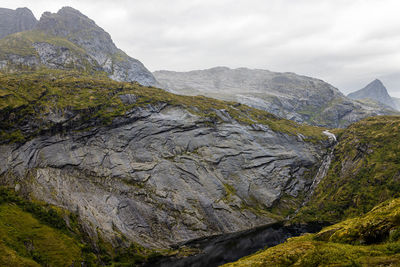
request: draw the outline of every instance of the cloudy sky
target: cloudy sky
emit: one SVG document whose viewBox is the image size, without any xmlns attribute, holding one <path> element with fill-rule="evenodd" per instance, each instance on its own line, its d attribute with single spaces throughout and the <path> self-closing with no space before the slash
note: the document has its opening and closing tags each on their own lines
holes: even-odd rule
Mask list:
<svg viewBox="0 0 400 267">
<path fill-rule="evenodd" d="M 283 72 L 294 72 L 323 79 L 346 93 L 359 89 L 377 77 L 381 79 L 393 96 L 400 96 L 400 1 L 396 0 L 129 0 L 74 0 L 70 1 L 62 0 L 2 0 L 0 6 L 10 8 L 26 6 L 32 10 L 37 18 L 45 11 L 55 12 L 63 6 L 72 6 L 96 21 L 98 25 L 110 33 L 115 43 L 130 55 L 142 61 L 151 71 L 163 69 L 182 71 L 207 68 L 218 66 L 260 68 Z"/>
</svg>

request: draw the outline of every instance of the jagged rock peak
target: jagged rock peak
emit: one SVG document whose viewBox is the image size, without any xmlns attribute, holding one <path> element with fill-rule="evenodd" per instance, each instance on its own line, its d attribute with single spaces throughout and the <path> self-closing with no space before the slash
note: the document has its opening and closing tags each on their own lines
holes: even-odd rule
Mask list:
<svg viewBox="0 0 400 267">
<path fill-rule="evenodd" d="M 121 50 L 117 48 L 109 34 L 105 30 L 98 26 L 95 22 L 79 11 L 71 7 L 63 7 L 56 13 L 45 12 L 42 16 L 36 28 L 48 34 L 62 37 L 67 39 L 71 42 L 83 48 L 90 57 L 99 65 L 101 69 L 108 73 L 110 78 L 119 81 L 136 81 L 144 85 L 155 85 L 156 81 L 154 77 L 140 61 L 130 57 Z"/>
<path fill-rule="evenodd" d="M 4 8 L 0 8 L 0 39 L 6 36 L 14 33 L 23 31 L 30 30 L 35 27 L 37 21 L 34 15 L 30 9 L 25 7 L 23 8 L 18 8 L 15 10 Z"/>
<path fill-rule="evenodd" d="M 104 53 L 104 50 L 109 53 L 115 53 L 117 49 L 109 34 L 100 27 L 92 20 L 77 10 L 71 7 L 63 7 L 56 13 L 44 12 L 37 26 L 37 28 L 50 34 L 65 37 L 81 46 L 90 46 L 92 53 L 99 52 Z M 96 41 L 96 45 L 92 43 Z M 97 62 L 100 64 L 104 62 Z"/>
<path fill-rule="evenodd" d="M 378 102 L 386 105 L 393 108 L 397 108 L 396 104 L 395 103 L 387 91 L 386 87 L 384 85 L 379 79 L 376 79 L 370 83 L 365 87 L 355 92 L 349 94 L 348 97 L 354 99 L 358 100 L 365 99 L 371 99 Z"/>
</svg>

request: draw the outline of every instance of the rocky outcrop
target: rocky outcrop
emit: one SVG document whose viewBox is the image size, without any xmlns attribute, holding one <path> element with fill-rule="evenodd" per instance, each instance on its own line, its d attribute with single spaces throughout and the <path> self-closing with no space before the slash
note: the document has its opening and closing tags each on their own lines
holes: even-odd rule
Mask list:
<svg viewBox="0 0 400 267">
<path fill-rule="evenodd" d="M 262 109 L 282 117 L 303 123 L 305 122 L 313 125 L 333 127 L 344 127 L 365 117 L 370 116 L 397 113 L 393 110 L 351 100 L 345 97 L 340 91 L 324 81 L 291 73 L 277 73 L 266 70 L 242 68 L 236 69 L 231 69 L 224 67 L 217 67 L 211 69 L 186 72 L 156 71 L 154 74 L 161 87 L 178 94 L 193 95 L 204 95 L 225 100 L 240 102 L 256 108 Z"/>
<path fill-rule="evenodd" d="M 0 175 L 4 181 L 14 186 L 18 183 L 18 189 L 40 200 L 63 207 L 77 213 L 89 229 L 96 233 L 96 229 L 107 238 L 117 243 L 124 236 L 129 240 L 153 247 L 167 247 L 175 243 L 210 235 L 248 229 L 276 221 L 279 217 L 267 210 L 284 195 L 296 197 L 307 191 L 312 183 L 312 177 L 329 145 L 325 143 L 305 142 L 302 138 L 272 131 L 266 126 L 261 127 L 241 125 L 231 119 L 224 118 L 224 123 L 212 124 L 206 119 L 192 114 L 180 107 L 158 104 L 135 108 L 124 116 L 116 118 L 110 126 L 94 127 L 85 131 L 75 131 L 71 129 L 66 132 L 41 135 L 21 145 L 13 144 L 0 146 Z M 81 115 L 64 111 L 47 117 L 60 123 Z M 128 103 L 136 99 L 130 95 L 122 98 Z"/>
<path fill-rule="evenodd" d="M 397 109 L 397 105 L 390 95 L 388 93 L 386 88 L 380 80 L 376 79 L 365 87 L 364 88 L 352 93 L 348 94 L 348 97 L 352 99 L 358 100 L 369 99 L 373 100 L 392 108 Z"/>
<path fill-rule="evenodd" d="M 64 7 L 57 13 L 45 12 L 38 23 L 33 26 L 32 31 L 18 33 L 10 36 L 0 41 L 0 69 L 7 69 L 16 70 L 27 68 L 34 69 L 39 68 L 44 66 L 49 68 L 62 69 L 77 69 L 92 72 L 104 71 L 111 78 L 117 81 L 126 81 L 131 82 L 136 81 L 143 85 L 148 86 L 155 85 L 156 81 L 154 77 L 140 61 L 130 57 L 121 50 L 116 47 L 108 33 L 94 23 L 95 22 L 73 8 L 68 7 Z M 17 42 L 18 46 L 14 47 Z"/>
<path fill-rule="evenodd" d="M 8 9 L 4 8 L 0 8 L 0 39 L 8 35 L 19 32 L 24 31 L 30 30 L 34 28 L 37 22 L 37 21 L 32 12 L 27 8 L 19 8 L 15 10 Z"/>
</svg>

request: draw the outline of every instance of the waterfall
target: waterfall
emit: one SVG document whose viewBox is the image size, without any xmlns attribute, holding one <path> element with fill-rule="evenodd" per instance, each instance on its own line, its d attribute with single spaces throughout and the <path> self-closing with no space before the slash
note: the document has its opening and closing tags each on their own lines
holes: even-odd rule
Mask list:
<svg viewBox="0 0 400 267">
<path fill-rule="evenodd" d="M 337 144 L 337 140 L 335 135 L 326 130 L 327 131 L 323 131 L 323 134 L 327 135 L 330 141 L 331 145 L 330 151 L 324 157 L 321 165 L 318 170 L 308 191 L 308 193 L 301 206 L 296 210 L 295 214 L 309 201 L 315 190 L 317 186 L 322 180 L 326 175 L 329 169 L 334 153 L 335 148 Z"/>
</svg>

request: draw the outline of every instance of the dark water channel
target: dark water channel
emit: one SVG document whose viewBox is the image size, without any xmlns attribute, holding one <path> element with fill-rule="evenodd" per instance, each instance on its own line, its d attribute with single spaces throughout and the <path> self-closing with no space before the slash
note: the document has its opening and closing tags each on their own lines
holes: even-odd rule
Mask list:
<svg viewBox="0 0 400 267">
<path fill-rule="evenodd" d="M 300 235 L 304 233 L 310 233 L 319 231 L 323 226 L 317 225 L 285 226 L 281 223 L 276 223 L 245 231 L 228 234 L 213 236 L 194 240 L 179 245 L 198 249 L 202 252 L 195 255 L 180 259 L 173 257 L 160 258 L 156 262 L 148 263 L 145 267 L 210 267 L 219 266 L 225 263 L 235 261 L 242 257 L 252 254 L 263 248 L 277 245 L 284 242 L 288 238 Z"/>
</svg>

